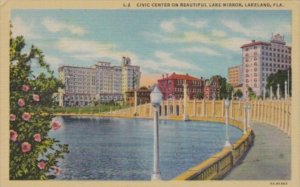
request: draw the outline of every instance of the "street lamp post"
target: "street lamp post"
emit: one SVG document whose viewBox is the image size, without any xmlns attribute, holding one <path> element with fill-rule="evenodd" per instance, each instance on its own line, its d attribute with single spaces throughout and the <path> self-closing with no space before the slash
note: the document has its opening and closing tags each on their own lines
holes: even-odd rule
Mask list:
<svg viewBox="0 0 300 187">
<path fill-rule="evenodd" d="M 231 145 L 229 139 L 228 124 L 229 113 L 229 109 L 230 103 L 228 99 L 226 99 L 225 102 L 225 123 L 226 127 L 225 142 L 224 147 L 231 147 Z"/>
<path fill-rule="evenodd" d="M 151 180 L 161 180 L 161 178 L 159 166 L 159 136 L 158 117 L 158 109 L 160 104 L 162 100 L 162 95 L 159 89 L 158 89 L 156 85 L 150 95 L 151 103 L 154 109 L 154 136 L 153 157 L 153 170 L 151 178 Z"/>
<path fill-rule="evenodd" d="M 244 105 L 244 121 L 243 130 L 243 134 L 246 134 L 247 126 L 247 107 L 248 109 L 247 104 L 246 102 Z"/>
<path fill-rule="evenodd" d="M 285 93 L 284 96 L 285 94 L 285 99 L 288 99 L 287 84 L 287 82 L 286 80 L 284 84 L 285 86 L 284 87 Z"/>
<path fill-rule="evenodd" d="M 273 97 L 273 93 L 272 86 L 270 86 L 270 98 L 272 101 Z"/>
<path fill-rule="evenodd" d="M 247 129 L 250 128 L 250 121 L 251 113 L 250 115 L 251 110 L 251 106 L 250 103 L 248 103 L 246 104 L 247 108 Z"/>
<path fill-rule="evenodd" d="M 280 98 L 280 84 L 277 84 L 277 90 L 276 95 L 278 101 Z"/>
</svg>

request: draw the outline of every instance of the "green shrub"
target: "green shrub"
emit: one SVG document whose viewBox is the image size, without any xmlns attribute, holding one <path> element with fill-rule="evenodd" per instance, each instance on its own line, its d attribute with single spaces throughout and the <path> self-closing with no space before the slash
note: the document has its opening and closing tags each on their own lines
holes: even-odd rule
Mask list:
<svg viewBox="0 0 300 187">
<path fill-rule="evenodd" d="M 62 85 L 60 81 L 55 78 L 47 63 L 44 60 L 44 56 L 41 50 L 32 45 L 28 53 L 24 53 L 25 42 L 23 36 L 10 39 L 10 164 L 10 179 L 24 179 L 28 180 L 39 179 L 53 179 L 62 172 L 58 165 L 59 160 L 63 158 L 65 153 L 69 153 L 68 145 L 62 145 L 55 139 L 48 136 L 50 130 L 58 130 L 61 125 L 59 121 L 55 120 L 52 111 L 56 104 L 52 96 Z M 38 65 L 37 71 L 40 73 L 34 74 L 32 69 Z"/>
</svg>

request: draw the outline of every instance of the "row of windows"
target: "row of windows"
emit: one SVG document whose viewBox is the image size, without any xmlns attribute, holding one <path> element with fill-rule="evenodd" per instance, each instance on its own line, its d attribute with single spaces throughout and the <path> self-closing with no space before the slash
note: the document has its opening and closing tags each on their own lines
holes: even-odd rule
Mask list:
<svg viewBox="0 0 300 187">
<path fill-rule="evenodd" d="M 262 51 L 263 50 L 267 50 L 275 52 L 275 51 L 280 52 L 291 53 L 291 50 L 290 49 L 286 49 L 286 47 L 284 46 L 276 48 L 273 46 L 274 47 L 268 46 L 261 46 Z M 254 48 L 251 47 L 245 48 L 245 51 L 248 51 L 252 49 L 255 50 L 259 48 L 256 46 L 252 47 Z"/>
<path fill-rule="evenodd" d="M 249 81 L 249 79 L 246 79 L 246 83 L 250 82 Z M 257 79 L 252 80 L 255 82 L 257 82 Z"/>
<path fill-rule="evenodd" d="M 285 58 L 283 57 L 287 58 L 291 58 L 291 56 L 289 55 L 284 54 L 286 55 L 283 54 L 278 54 L 278 52 L 276 56 L 276 53 L 271 53 L 265 52 L 267 53 L 263 52 L 262 53 L 263 57 L 265 55 L 266 56 L 270 56 L 277 57 L 275 56 L 280 57 Z"/>
<path fill-rule="evenodd" d="M 253 75 L 254 77 L 258 77 L 256 76 L 259 74 L 255 73 Z M 246 77 L 250 77 L 250 75 L 248 74 L 246 74 Z"/>
<path fill-rule="evenodd" d="M 268 58 L 262 57 L 262 60 L 272 61 L 276 62 L 289 63 L 290 63 L 290 60 L 288 59 L 284 59 L 286 60 L 282 59 L 281 60 L 279 59 L 276 60 L 276 58 Z M 249 62 L 250 60 L 250 63 L 252 59 L 249 60 L 247 57 L 245 60 L 245 62 Z M 254 61 L 257 61 L 257 58 L 254 58 Z"/>
<path fill-rule="evenodd" d="M 263 63 L 262 65 L 262 69 L 265 67 L 269 66 L 270 67 L 276 67 L 281 68 L 279 67 L 283 68 L 287 68 L 290 66 L 288 65 L 281 64 L 267 63 Z"/>
<path fill-rule="evenodd" d="M 257 88 L 257 84 L 255 84 L 257 83 L 253 84 L 254 85 L 249 87 L 253 87 L 251 88 Z M 246 87 L 248 87 L 250 86 L 249 85 L 250 84 L 246 84 Z"/>
<path fill-rule="evenodd" d="M 83 70 L 81 69 L 82 70 L 78 69 L 71 70 L 73 69 L 66 69 L 65 72 L 66 73 L 70 75 L 73 74 L 77 76 L 79 74 L 86 74 L 95 73 L 95 71 L 93 70 Z"/>
<path fill-rule="evenodd" d="M 77 99 L 84 100 L 95 100 L 96 98 L 95 97 L 81 96 L 67 96 L 66 95 L 65 100 L 73 100 Z"/>
<path fill-rule="evenodd" d="M 257 68 L 252 69 L 255 71 L 253 72 L 257 72 Z M 247 73 L 251 70 L 248 69 L 246 69 L 246 73 Z"/>
<path fill-rule="evenodd" d="M 188 88 L 187 91 L 190 92 L 201 92 L 201 89 L 195 88 Z M 174 88 L 174 91 L 177 92 L 183 92 L 183 88 Z"/>
<path fill-rule="evenodd" d="M 279 70 L 275 68 L 265 68 L 265 71 L 270 71 L 273 72 L 271 71 L 276 72 Z M 263 69 L 264 71 L 264 68 Z"/>
</svg>

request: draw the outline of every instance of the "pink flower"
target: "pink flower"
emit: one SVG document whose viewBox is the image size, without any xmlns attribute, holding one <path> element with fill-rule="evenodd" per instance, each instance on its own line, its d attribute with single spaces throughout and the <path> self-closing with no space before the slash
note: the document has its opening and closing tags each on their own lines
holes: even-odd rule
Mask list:
<svg viewBox="0 0 300 187">
<path fill-rule="evenodd" d="M 57 176 L 61 174 L 61 168 L 60 167 L 56 167 L 55 165 L 54 170 L 55 175 L 57 175 Z"/>
<path fill-rule="evenodd" d="M 27 85 L 22 85 L 22 91 L 26 91 L 25 92 L 29 91 L 30 87 Z"/>
<path fill-rule="evenodd" d="M 23 153 L 25 153 L 29 152 L 31 149 L 31 144 L 27 143 L 29 142 L 24 142 L 23 144 L 22 142 L 21 149 Z"/>
<path fill-rule="evenodd" d="M 61 126 L 60 122 L 56 120 L 52 122 L 51 127 L 53 130 L 58 130 Z"/>
<path fill-rule="evenodd" d="M 10 121 L 15 121 L 16 119 L 16 115 L 14 114 L 10 114 Z"/>
<path fill-rule="evenodd" d="M 22 116 L 22 119 L 25 121 L 29 121 L 31 119 L 31 115 L 27 112 L 24 112 Z"/>
<path fill-rule="evenodd" d="M 33 137 L 36 142 L 41 142 L 41 135 L 38 133 L 33 136 Z"/>
<path fill-rule="evenodd" d="M 25 101 L 23 99 L 19 99 L 18 101 L 18 105 L 21 107 L 25 106 Z"/>
<path fill-rule="evenodd" d="M 16 131 L 12 130 L 10 130 L 10 141 L 11 139 L 14 143 L 17 139 L 18 135 Z"/>
<path fill-rule="evenodd" d="M 41 170 L 45 169 L 46 163 L 44 161 L 40 161 L 37 165 L 37 167 Z"/>
<path fill-rule="evenodd" d="M 40 101 L 40 96 L 35 94 L 33 94 L 33 100 L 37 102 Z"/>
</svg>

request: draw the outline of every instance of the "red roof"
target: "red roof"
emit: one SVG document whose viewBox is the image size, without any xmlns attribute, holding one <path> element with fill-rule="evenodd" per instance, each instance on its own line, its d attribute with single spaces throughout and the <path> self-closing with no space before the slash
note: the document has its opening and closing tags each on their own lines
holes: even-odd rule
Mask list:
<svg viewBox="0 0 300 187">
<path fill-rule="evenodd" d="M 161 80 L 201 80 L 199 79 L 194 77 L 187 74 L 187 75 L 172 73 L 170 76 L 162 78 L 163 79 L 158 79 Z"/>
<path fill-rule="evenodd" d="M 253 42 L 246 44 L 242 45 L 241 48 L 243 48 L 257 45 L 270 45 L 270 43 L 259 41 L 255 42 Z"/>
</svg>

